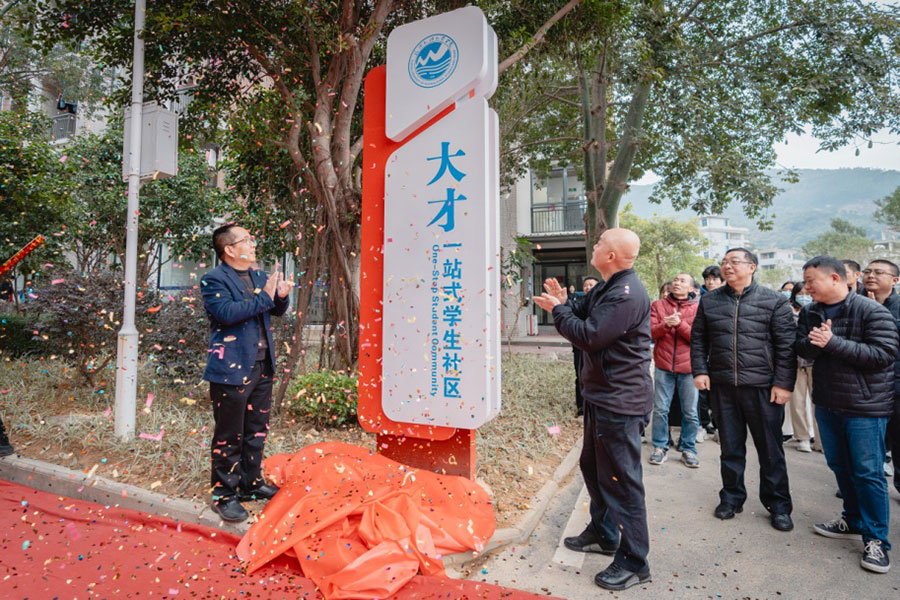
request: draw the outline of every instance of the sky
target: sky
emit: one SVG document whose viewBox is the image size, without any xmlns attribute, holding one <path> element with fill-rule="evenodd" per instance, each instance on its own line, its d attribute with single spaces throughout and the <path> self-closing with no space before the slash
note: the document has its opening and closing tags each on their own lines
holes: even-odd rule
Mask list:
<svg viewBox="0 0 900 600">
<path fill-rule="evenodd" d="M 892 134 L 886 129 L 873 136 L 873 146 L 870 150 L 865 142 L 848 145 L 834 152 L 819 151 L 820 141 L 808 133 L 801 136 L 789 134 L 784 143 L 775 144 L 777 166 L 783 168 L 810 169 L 870 168 L 892 170 L 900 170 L 900 135 Z M 649 185 L 658 181 L 659 177 L 650 172 L 634 184 Z M 858 146 L 860 152 L 857 157 L 855 153 Z"/>
<path fill-rule="evenodd" d="M 810 135 L 799 136 L 792 134 L 788 136 L 785 143 L 777 144 L 775 148 L 778 156 L 777 160 L 779 167 L 794 168 L 810 168 L 833 169 L 855 167 L 900 170 L 900 135 L 891 135 L 886 129 L 873 136 L 873 146 L 870 150 L 865 142 L 852 144 L 833 152 L 818 151 L 819 141 Z M 859 148 L 859 156 L 854 155 L 857 147 Z"/>
</svg>

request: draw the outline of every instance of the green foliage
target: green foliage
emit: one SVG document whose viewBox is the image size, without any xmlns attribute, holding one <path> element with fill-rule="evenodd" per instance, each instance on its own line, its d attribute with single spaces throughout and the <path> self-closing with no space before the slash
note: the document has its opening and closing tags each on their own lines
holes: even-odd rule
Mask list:
<svg viewBox="0 0 900 600">
<path fill-rule="evenodd" d="M 596 202 L 598 224 L 608 225 L 629 182 L 650 169 L 662 178 L 652 198 L 701 213 L 719 213 L 732 202 L 740 203 L 745 213 L 763 228 L 771 225 L 770 207 L 779 183 L 765 171 L 775 165 L 774 144 L 809 126 L 826 151 L 867 139 L 881 127 L 900 127 L 900 101 L 894 84 L 900 71 L 900 6 L 843 0 L 747 0 L 586 2 L 554 27 L 548 40 L 503 77 L 496 102 L 504 129 L 505 172 L 531 163 L 541 165 L 583 159 L 586 195 L 591 206 Z M 542 3 L 544 14 L 553 12 L 561 3 Z M 589 238 L 593 233 L 593 208 L 589 205 Z M 795 177 L 788 172 L 780 176 L 791 182 Z"/>
<path fill-rule="evenodd" d="M 40 342 L 34 340 L 34 332 L 30 320 L 26 316 L 13 313 L 6 314 L 0 313 L 0 356 L 7 358 L 39 353 L 44 349 Z"/>
<path fill-rule="evenodd" d="M 310 419 L 319 427 L 332 427 L 351 422 L 357 415 L 357 378 L 340 371 L 325 370 L 300 376 L 294 379 L 288 388 L 286 406 L 293 413 Z"/>
<path fill-rule="evenodd" d="M 874 215 L 876 220 L 895 230 L 900 229 L 900 187 L 897 187 L 891 194 L 874 202 L 878 208 Z"/>
<path fill-rule="evenodd" d="M 703 269 L 710 262 L 701 256 L 706 243 L 695 222 L 683 222 L 672 218 L 655 216 L 649 219 L 643 219 L 635 215 L 629 203 L 619 216 L 621 225 L 637 233 L 641 241 L 641 248 L 634 267 L 653 300 L 656 293 L 665 282 L 682 272 L 690 273 L 695 279 L 699 279 Z"/>
<path fill-rule="evenodd" d="M 40 114 L 24 111 L 0 111 L 0 263 L 8 259 L 40 233 L 46 236 L 47 242 L 16 269 L 25 272 L 58 254 L 60 249 L 58 234 L 63 226 L 62 212 L 66 201 L 61 154 L 49 141 L 50 121 Z"/>
<path fill-rule="evenodd" d="M 836 218 L 831 221 L 831 229 L 813 239 L 803 246 L 803 252 L 808 258 L 820 255 L 827 255 L 842 259 L 852 259 L 863 265 L 875 257 L 872 248 L 873 241 L 868 237 L 864 228 L 855 226 L 845 219 Z"/>
<path fill-rule="evenodd" d="M 75 256 L 78 270 L 90 272 L 103 264 L 111 253 L 117 256 L 120 264 L 125 264 L 127 183 L 122 180 L 122 122 L 118 120 L 110 123 L 103 135 L 88 134 L 77 138 L 66 146 L 70 200 L 66 205 L 65 218 L 67 225 L 66 238 Z M 143 183 L 140 191 L 139 248 L 138 280 L 145 281 L 160 267 L 158 249 L 161 244 L 167 244 L 170 257 L 212 260 L 211 231 L 212 217 L 227 213 L 234 205 L 215 187 L 209 184 L 211 175 L 201 148 L 196 145 L 188 145 L 179 152 L 179 171 L 174 177 Z"/>
</svg>

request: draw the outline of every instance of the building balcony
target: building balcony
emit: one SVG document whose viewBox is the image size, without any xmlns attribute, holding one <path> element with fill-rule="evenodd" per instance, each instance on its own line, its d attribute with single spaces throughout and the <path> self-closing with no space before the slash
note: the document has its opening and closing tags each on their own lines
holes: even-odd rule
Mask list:
<svg viewBox="0 0 900 600">
<path fill-rule="evenodd" d="M 53 120 L 51 133 L 53 141 L 63 141 L 75 136 L 76 130 L 76 114 L 64 113 L 54 116 Z"/>
<path fill-rule="evenodd" d="M 539 204 L 532 206 L 532 234 L 538 234 L 572 232 L 584 232 L 584 216 L 586 209 L 586 201 L 580 202 Z"/>
</svg>

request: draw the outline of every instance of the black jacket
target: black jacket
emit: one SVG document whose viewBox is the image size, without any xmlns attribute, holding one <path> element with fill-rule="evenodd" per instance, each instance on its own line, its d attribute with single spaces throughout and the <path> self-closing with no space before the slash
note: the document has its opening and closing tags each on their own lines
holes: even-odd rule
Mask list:
<svg viewBox="0 0 900 600">
<path fill-rule="evenodd" d="M 776 386 L 793 391 L 796 376 L 797 364 L 793 348 L 796 328 L 792 309 L 787 298 L 781 293 L 759 286 L 754 280 L 739 296 L 726 284 L 702 296 L 691 334 L 691 361 L 693 376 L 708 375 L 712 384 L 725 384 L 735 386 L 766 387 Z"/>
<path fill-rule="evenodd" d="M 892 415 L 894 399 L 894 376 L 895 360 L 898 350 L 898 335 L 897 324 L 889 310 L 868 298 L 850 292 L 836 317 L 832 319 L 833 336 L 824 349 L 813 345 L 808 338 L 809 332 L 826 321 L 822 303 L 813 303 L 803 308 L 800 312 L 795 346 L 797 353 L 805 358 L 814 359 L 812 396 L 814 404 L 852 416 L 869 417 L 884 417 Z"/>
<path fill-rule="evenodd" d="M 650 310 L 650 301 L 646 291 L 633 269 L 626 269 L 615 274 L 604 283 L 596 286 L 576 305 L 559 305 L 553 309 L 554 324 L 561 335 L 583 351 L 581 374 L 582 391 L 585 401 L 619 414 L 646 416 L 652 409 Z"/>
<path fill-rule="evenodd" d="M 896 292 L 892 291 L 882 305 L 889 311 L 894 319 L 898 329 L 898 335 L 900 335 L 900 296 Z M 897 400 L 900 396 L 900 355 L 899 353 L 894 363 L 894 384 L 895 406 L 895 413 L 900 414 L 900 404 Z"/>
</svg>

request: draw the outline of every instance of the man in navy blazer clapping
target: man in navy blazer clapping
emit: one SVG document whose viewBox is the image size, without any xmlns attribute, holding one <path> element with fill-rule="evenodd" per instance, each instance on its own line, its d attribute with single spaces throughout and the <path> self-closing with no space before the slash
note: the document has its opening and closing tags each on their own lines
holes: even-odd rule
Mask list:
<svg viewBox="0 0 900 600">
<path fill-rule="evenodd" d="M 261 473 L 261 462 L 268 425 L 275 366 L 274 349 L 269 315 L 280 316 L 286 312 L 293 281 L 283 280 L 280 271 L 268 278 L 265 272 L 256 269 L 256 242 L 246 229 L 231 223 L 213 231 L 213 245 L 220 264 L 201 278 L 202 297 L 210 322 L 210 338 L 204 379 L 209 381 L 215 424 L 211 447 L 212 455 L 212 507 L 225 521 L 243 521 L 249 516 L 240 501 L 271 498 L 279 489 L 265 482 Z"/>
</svg>

